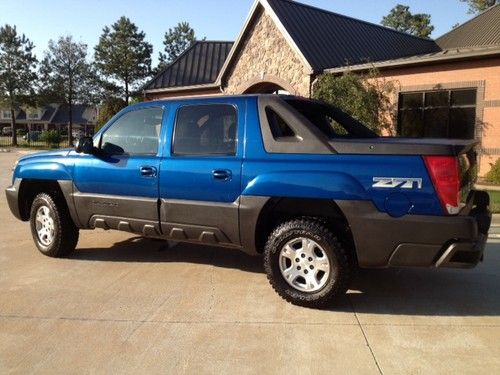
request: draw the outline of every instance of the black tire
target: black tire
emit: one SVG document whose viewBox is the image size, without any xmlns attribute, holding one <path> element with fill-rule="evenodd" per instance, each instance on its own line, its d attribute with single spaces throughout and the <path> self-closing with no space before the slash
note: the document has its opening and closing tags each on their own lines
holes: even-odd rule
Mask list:
<svg viewBox="0 0 500 375">
<path fill-rule="evenodd" d="M 324 222 L 313 218 L 300 218 L 280 224 L 270 235 L 264 250 L 264 267 L 269 281 L 274 290 L 283 298 L 293 304 L 314 308 L 321 308 L 331 304 L 335 299 L 347 291 L 351 277 L 351 266 L 344 248 Z M 280 267 L 280 252 L 288 244 L 299 238 L 304 238 L 314 241 L 320 248 L 322 256 L 328 257 L 329 267 L 329 273 L 327 279 L 319 281 L 323 284 L 319 290 L 309 291 L 300 290 L 290 284 L 282 274 Z M 292 262 L 290 267 L 296 267 Z"/>
<path fill-rule="evenodd" d="M 32 235 L 35 243 L 39 251 L 43 254 L 52 257 L 63 257 L 69 255 L 76 247 L 79 236 L 79 231 L 73 222 L 69 214 L 67 206 L 63 199 L 55 194 L 52 196 L 46 193 L 40 193 L 34 199 L 31 207 L 30 216 L 30 223 Z M 54 229 L 51 231 L 51 241 L 48 240 L 48 236 L 39 236 L 37 228 L 37 214 L 39 210 L 43 210 L 42 214 L 48 213 L 49 217 L 46 221 L 50 221 L 47 225 Z M 40 227 L 40 220 L 38 224 Z"/>
</svg>

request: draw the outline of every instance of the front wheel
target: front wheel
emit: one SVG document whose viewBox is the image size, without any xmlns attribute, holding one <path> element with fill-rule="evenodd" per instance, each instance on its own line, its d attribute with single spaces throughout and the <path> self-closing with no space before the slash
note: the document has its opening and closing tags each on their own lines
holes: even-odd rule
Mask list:
<svg viewBox="0 0 500 375">
<path fill-rule="evenodd" d="M 313 218 L 302 218 L 286 222 L 278 226 L 270 235 L 264 250 L 264 265 L 270 283 L 277 293 L 287 301 L 298 305 L 317 308 L 322 307 L 330 303 L 337 297 L 346 292 L 351 275 L 351 269 L 346 252 L 328 227 L 322 222 Z"/>
<path fill-rule="evenodd" d="M 34 199 L 31 207 L 30 218 L 30 223 L 32 235 L 36 245 L 40 252 L 51 257 L 62 257 L 71 253 L 75 248 L 78 242 L 79 232 L 78 228 L 74 225 L 64 201 L 45 193 L 40 193 Z"/>
</svg>

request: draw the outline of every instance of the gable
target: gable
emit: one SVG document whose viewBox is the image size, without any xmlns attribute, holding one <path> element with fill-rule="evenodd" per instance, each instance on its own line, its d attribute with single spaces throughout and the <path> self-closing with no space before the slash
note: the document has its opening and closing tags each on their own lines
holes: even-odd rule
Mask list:
<svg viewBox="0 0 500 375">
<path fill-rule="evenodd" d="M 291 86 L 283 88 L 304 95 L 308 95 L 309 87 L 309 70 L 302 59 L 290 45 L 275 23 L 272 17 L 262 6 L 258 6 L 254 13 L 250 23 L 238 42 L 237 50 L 231 51 L 232 55 L 222 80 L 222 84 L 228 93 L 241 93 L 253 82 L 270 80 L 280 82 L 286 82 Z"/>
</svg>

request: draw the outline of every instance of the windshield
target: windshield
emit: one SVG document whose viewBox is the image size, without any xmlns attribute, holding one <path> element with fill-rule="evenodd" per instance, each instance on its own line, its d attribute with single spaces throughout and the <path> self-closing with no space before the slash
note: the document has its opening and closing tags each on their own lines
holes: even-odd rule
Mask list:
<svg viewBox="0 0 500 375">
<path fill-rule="evenodd" d="M 328 138 L 374 138 L 378 135 L 349 115 L 337 108 L 321 102 L 296 98 L 284 98 L 284 100 L 305 117 L 314 125 L 320 129 Z"/>
</svg>

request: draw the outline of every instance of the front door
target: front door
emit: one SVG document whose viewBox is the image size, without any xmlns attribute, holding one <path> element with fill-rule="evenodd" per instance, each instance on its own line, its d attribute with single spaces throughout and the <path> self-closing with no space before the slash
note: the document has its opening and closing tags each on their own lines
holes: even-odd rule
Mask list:
<svg viewBox="0 0 500 375">
<path fill-rule="evenodd" d="M 74 195 L 80 221 L 85 225 L 117 229 L 155 235 L 158 231 L 158 212 L 157 208 L 159 191 L 158 184 L 160 162 L 159 152 L 160 134 L 162 127 L 163 107 L 146 107 L 125 112 L 103 131 L 96 142 L 97 152 L 92 155 L 81 155 L 75 163 L 74 180 L 77 191 Z"/>
<path fill-rule="evenodd" d="M 238 217 L 239 197 L 241 193 L 241 169 L 243 150 L 237 139 L 243 139 L 244 121 L 244 102 L 227 104 L 205 102 L 202 104 L 179 105 L 176 109 L 171 145 L 165 154 L 170 153 L 162 161 L 160 167 L 160 197 L 162 201 L 160 217 L 164 234 L 170 238 L 199 242 L 228 245 L 239 245 L 239 226 Z"/>
</svg>

